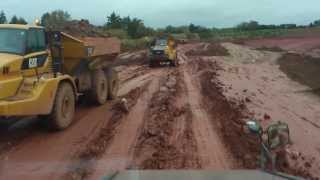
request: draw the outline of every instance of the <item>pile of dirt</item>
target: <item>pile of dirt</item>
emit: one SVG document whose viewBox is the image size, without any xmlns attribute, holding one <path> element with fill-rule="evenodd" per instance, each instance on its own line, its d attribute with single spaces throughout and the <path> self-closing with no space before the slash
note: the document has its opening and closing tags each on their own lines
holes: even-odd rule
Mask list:
<svg viewBox="0 0 320 180">
<path fill-rule="evenodd" d="M 302 84 L 309 86 L 312 90 L 311 91 L 319 95 L 320 95 L 320 77 L 319 79 L 320 73 L 320 58 L 314 58 L 310 56 L 306 56 L 299 54 L 289 53 L 285 53 L 278 61 L 279 66 L 280 64 L 280 70 L 287 74 L 288 77 L 295 81 L 297 81 Z"/>
<path fill-rule="evenodd" d="M 139 87 L 131 91 L 121 99 L 126 99 L 127 104 L 123 104 L 123 100 L 118 102 L 112 107 L 113 114 L 104 127 L 100 130 L 99 134 L 86 145 L 86 147 L 79 152 L 75 154 L 74 161 L 75 161 L 70 168 L 72 171 L 66 175 L 66 179 L 82 179 L 86 177 L 93 171 L 94 167 L 95 160 L 102 156 L 112 141 L 116 133 L 117 128 L 121 122 L 121 120 L 127 113 L 137 102 L 140 96 L 146 89 L 149 84 L 147 84 L 143 87 Z"/>
<path fill-rule="evenodd" d="M 208 44 L 204 44 L 195 49 L 193 49 L 187 52 L 186 53 L 187 56 L 228 56 L 229 54 L 228 50 L 220 44 L 218 43 L 212 43 Z"/>
<path fill-rule="evenodd" d="M 240 169 L 245 168 L 253 169 L 257 168 L 257 161 L 260 153 L 259 148 L 258 140 L 257 138 L 245 133 L 243 128 L 246 122 L 242 119 L 249 118 L 245 115 L 246 107 L 245 102 L 233 102 L 227 99 L 223 94 L 223 85 L 217 78 L 217 71 L 221 69 L 216 62 L 206 63 L 202 62 L 200 67 L 206 68 L 208 66 L 214 68 L 210 71 L 206 71 L 200 76 L 201 82 L 201 87 L 202 93 L 204 97 L 203 101 L 205 102 L 208 111 L 212 117 L 212 123 L 216 126 L 214 127 L 219 127 L 218 132 L 220 132 L 225 143 L 228 148 L 235 158 Z"/>
<path fill-rule="evenodd" d="M 136 147 L 134 165 L 132 165 L 140 169 L 196 169 L 202 167 L 197 156 L 197 147 L 192 128 L 192 120 L 190 106 L 186 105 L 180 107 L 176 105 L 176 98 L 181 90 L 181 80 L 181 76 L 179 72 L 173 72 L 165 79 L 161 83 L 160 91 L 154 94 L 152 98 L 149 111 L 146 115 L 146 119 L 143 126 L 142 132 L 138 138 Z M 177 124 L 178 123 L 185 120 L 185 126 L 180 134 L 178 133 Z M 177 140 L 172 138 L 178 136 Z"/>
<path fill-rule="evenodd" d="M 246 132 L 245 121 L 254 118 L 248 111 L 246 104 L 247 103 L 246 99 L 242 100 L 236 100 L 232 101 L 227 99 L 223 93 L 229 89 L 224 87 L 223 83 L 218 80 L 218 70 L 222 70 L 218 63 L 214 62 L 202 62 L 199 67 L 204 69 L 209 66 L 214 67 L 213 71 L 207 71 L 203 73 L 200 78 L 201 80 L 201 87 L 204 97 L 204 101 L 212 117 L 212 122 L 217 127 L 219 127 L 218 132 L 220 132 L 226 145 L 234 157 L 237 161 L 239 169 L 255 169 L 259 168 L 260 150 L 260 141 L 258 137 Z M 317 179 L 309 173 L 308 169 L 302 168 L 299 166 L 294 166 L 290 159 L 290 158 L 286 148 L 276 152 L 277 156 L 276 162 L 277 169 L 281 172 L 310 179 Z M 207 65 L 207 63 L 211 63 L 215 65 Z M 267 167 L 271 168 L 270 163 Z"/>
<path fill-rule="evenodd" d="M 91 24 L 90 24 L 88 20 L 73 20 L 66 23 L 61 27 L 58 29 L 56 30 L 62 31 L 76 37 L 82 38 L 80 37 L 109 37 L 109 35 L 105 33 L 104 33 L 95 26 Z"/>
</svg>

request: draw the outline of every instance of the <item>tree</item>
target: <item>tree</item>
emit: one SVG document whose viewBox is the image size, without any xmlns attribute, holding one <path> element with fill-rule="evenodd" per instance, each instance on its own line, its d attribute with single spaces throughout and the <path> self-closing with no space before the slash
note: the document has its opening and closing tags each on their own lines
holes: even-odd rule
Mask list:
<svg viewBox="0 0 320 180">
<path fill-rule="evenodd" d="M 4 24 L 7 23 L 7 19 L 5 14 L 4 11 L 1 11 L 0 14 L 0 24 Z"/>
<path fill-rule="evenodd" d="M 18 23 L 19 24 L 28 24 L 26 20 L 24 18 L 20 17 L 19 16 Z"/>
<path fill-rule="evenodd" d="M 292 29 L 297 27 L 297 25 L 295 24 L 282 24 L 281 23 L 280 28 L 285 29 Z"/>
<path fill-rule="evenodd" d="M 24 18 L 20 17 L 19 18 L 15 15 L 11 18 L 10 23 L 11 24 L 27 24 L 26 20 Z"/>
<path fill-rule="evenodd" d="M 15 14 L 11 19 L 10 24 L 18 24 L 18 18 Z"/>
<path fill-rule="evenodd" d="M 116 29 L 121 28 L 121 17 L 114 12 L 109 16 L 108 15 L 107 20 L 106 27 L 112 29 Z"/>
<path fill-rule="evenodd" d="M 121 27 L 122 29 L 127 31 L 128 29 L 128 25 L 130 24 L 131 20 L 131 19 L 128 15 L 127 17 L 121 18 Z"/>
<path fill-rule="evenodd" d="M 132 37 L 133 38 L 138 38 L 142 36 L 143 36 L 144 32 L 143 33 L 144 23 L 143 25 L 142 20 L 135 18 L 134 17 L 128 25 L 128 35 Z"/>
<path fill-rule="evenodd" d="M 238 29 L 245 30 L 255 30 L 259 29 L 260 26 L 258 22 L 256 21 L 248 21 L 250 22 L 245 22 L 241 23 L 238 25 L 237 26 Z"/>
<path fill-rule="evenodd" d="M 41 23 L 40 21 L 41 25 L 41 26 L 45 26 L 49 23 L 50 19 L 50 13 L 46 12 L 48 13 L 46 13 L 41 16 L 41 21 L 40 19 Z"/>
<path fill-rule="evenodd" d="M 315 27 L 319 27 L 320 25 L 320 20 L 317 20 L 313 22 L 313 26 Z"/>
<path fill-rule="evenodd" d="M 192 33 L 196 33 L 198 31 L 199 27 L 200 26 L 197 26 L 191 23 L 189 26 L 189 31 Z"/>
<path fill-rule="evenodd" d="M 49 13 L 48 12 L 42 15 L 41 20 L 41 25 L 47 27 L 47 28 L 58 29 L 62 27 L 62 26 L 66 24 L 66 22 L 70 21 L 71 20 L 71 16 L 70 15 L 67 11 L 60 10 L 56 10 Z"/>
<path fill-rule="evenodd" d="M 123 37 L 124 37 L 123 31 L 124 33 L 125 31 L 129 37 L 134 38 L 140 38 L 144 36 L 152 35 L 155 31 L 151 28 L 146 27 L 141 19 L 135 18 L 132 19 L 130 16 L 124 17 L 123 18 L 119 15 L 114 12 L 112 12 L 107 18 L 107 23 L 106 21 L 105 28 L 109 31 L 107 32 L 115 33 Z"/>
</svg>

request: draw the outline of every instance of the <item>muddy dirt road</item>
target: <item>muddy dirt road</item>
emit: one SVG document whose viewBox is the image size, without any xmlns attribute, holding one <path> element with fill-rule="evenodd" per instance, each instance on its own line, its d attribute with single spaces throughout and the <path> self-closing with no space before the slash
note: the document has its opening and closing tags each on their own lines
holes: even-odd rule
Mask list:
<svg viewBox="0 0 320 180">
<path fill-rule="evenodd" d="M 318 115 L 320 111 L 320 100 L 315 98 L 313 94 L 295 93 L 307 87 L 291 80 L 280 70 L 276 62 L 282 54 L 271 52 L 259 51 L 243 46 L 227 43 L 220 45 L 216 44 L 212 47 L 218 47 L 222 50 L 214 53 L 194 54 L 186 53 L 193 49 L 210 47 L 208 44 L 199 43 L 197 44 L 187 44 L 179 47 L 180 66 L 176 68 L 164 67 L 151 69 L 140 61 L 145 59 L 145 51 L 128 53 L 121 56 L 123 63 L 118 63 L 117 69 L 120 73 L 121 87 L 119 93 L 119 99 L 99 107 L 95 107 L 79 104 L 75 122 L 69 129 L 62 132 L 50 132 L 40 126 L 35 118 L 17 122 L 1 132 L 0 143 L 0 179 L 98 179 L 113 172 L 128 169 L 196 169 L 223 170 L 248 168 L 253 169 L 257 168 L 257 162 L 259 151 L 257 141 L 243 131 L 243 126 L 246 120 L 253 118 L 260 120 L 265 125 L 278 120 L 286 121 L 292 129 L 292 136 L 293 144 L 287 148 L 289 158 L 286 164 L 280 167 L 283 171 L 310 178 L 319 176 L 319 128 Z"/>
</svg>

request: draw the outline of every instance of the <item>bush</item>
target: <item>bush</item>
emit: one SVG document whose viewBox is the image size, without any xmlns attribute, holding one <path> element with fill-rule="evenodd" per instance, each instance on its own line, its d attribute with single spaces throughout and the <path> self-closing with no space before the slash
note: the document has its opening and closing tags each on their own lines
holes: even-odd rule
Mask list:
<svg viewBox="0 0 320 180">
<path fill-rule="evenodd" d="M 106 33 L 113 37 L 118 37 L 120 39 L 126 39 L 128 38 L 128 34 L 125 30 L 121 29 L 109 29 L 104 32 Z"/>
<path fill-rule="evenodd" d="M 128 51 L 137 50 L 148 48 L 151 43 L 152 39 L 151 37 L 143 37 L 145 38 L 135 39 L 124 39 L 120 42 L 122 42 L 121 49 L 122 52 Z"/>
<path fill-rule="evenodd" d="M 186 35 L 187 39 L 194 40 L 199 40 L 200 38 L 198 34 L 196 33 L 187 33 Z"/>
<path fill-rule="evenodd" d="M 66 24 L 67 22 L 71 21 L 71 16 L 67 11 L 59 10 L 54 10 L 56 11 L 48 12 L 42 15 L 41 20 L 41 25 L 47 28 L 53 29 L 56 30 L 60 28 Z"/>
</svg>

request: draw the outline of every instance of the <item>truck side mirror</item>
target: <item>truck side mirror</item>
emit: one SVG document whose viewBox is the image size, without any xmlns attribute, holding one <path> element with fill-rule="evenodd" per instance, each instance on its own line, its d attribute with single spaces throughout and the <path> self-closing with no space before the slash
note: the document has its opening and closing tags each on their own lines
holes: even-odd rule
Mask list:
<svg viewBox="0 0 320 180">
<path fill-rule="evenodd" d="M 270 125 L 267 129 L 268 142 L 268 146 L 272 149 L 276 149 L 275 148 L 287 145 L 290 141 L 290 134 L 288 124 L 282 122 L 278 122 L 278 123 Z"/>
<path fill-rule="evenodd" d="M 258 121 L 252 120 L 251 121 L 247 121 L 246 124 L 250 132 L 251 133 L 257 135 L 262 135 L 263 131 L 262 127 L 261 127 L 260 123 L 256 122 Z"/>
</svg>

